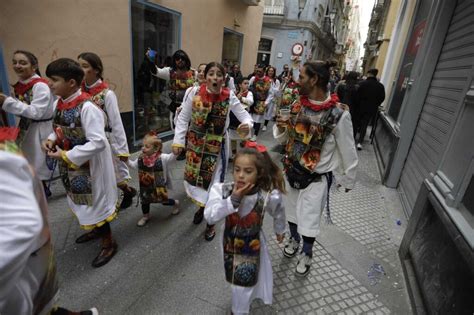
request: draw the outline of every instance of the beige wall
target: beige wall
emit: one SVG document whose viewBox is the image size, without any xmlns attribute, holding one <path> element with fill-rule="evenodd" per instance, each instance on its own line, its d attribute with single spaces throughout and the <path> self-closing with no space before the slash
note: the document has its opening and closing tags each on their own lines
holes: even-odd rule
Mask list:
<svg viewBox="0 0 474 315">
<path fill-rule="evenodd" d="M 49 62 L 61 57 L 68 57 L 76 59 L 78 54 L 84 51 L 92 51 L 101 56 L 105 69 L 104 75 L 116 92 L 120 102 L 121 111 L 130 111 L 132 104 L 130 40 L 129 19 L 129 0 L 83 0 L 79 1 L 43 0 L 39 1 L 21 0 L 2 0 L 0 15 L 0 39 L 8 67 L 14 50 L 19 49 L 32 51 L 38 58 L 42 75 Z M 8 76 L 11 83 L 16 82 L 17 77 L 9 66 Z"/>
<path fill-rule="evenodd" d="M 241 68 L 244 75 L 252 72 L 257 58 L 258 43 L 260 39 L 263 16 L 263 5 L 255 6 L 247 6 L 240 0 L 152 0 L 150 1 L 182 13 L 182 21 L 181 48 L 187 52 L 191 59 L 193 66 L 197 66 L 199 63 L 213 61 L 221 62 L 224 27 L 243 34 L 243 38 L 242 61 Z M 240 27 L 233 26 L 236 19 Z"/>
<path fill-rule="evenodd" d="M 387 15 L 383 32 L 383 41 L 379 49 L 379 55 L 376 64 L 376 68 L 380 70 L 379 77 L 382 73 L 385 61 L 387 54 L 389 44 L 391 39 L 398 13 L 399 13 L 400 6 L 401 0 L 391 0 L 389 10 Z"/>
<path fill-rule="evenodd" d="M 19 49 L 28 50 L 37 55 L 40 63 L 40 69 L 43 74 L 47 64 L 53 60 L 62 57 L 76 58 L 78 54 L 84 51 L 93 51 L 102 58 L 105 70 L 104 76 L 118 95 L 121 111 L 132 111 L 132 84 L 130 23 L 129 19 L 130 9 L 129 0 L 83 0 L 79 1 L 63 0 L 43 0 L 39 1 L 21 0 L 1 0 L 0 21 L 0 40 L 8 66 L 14 50 Z M 239 0 L 154 0 L 155 3 L 182 13 L 181 47 L 189 54 L 194 67 L 201 62 L 214 61 L 221 61 L 224 26 L 243 34 L 242 69 L 244 74 L 250 73 L 256 60 L 258 44 L 260 38 L 263 15 L 263 6 L 248 6 Z M 10 84 L 16 82 L 16 77 L 10 66 L 8 72 Z M 234 27 L 234 18 L 238 21 L 241 27 Z"/>
</svg>

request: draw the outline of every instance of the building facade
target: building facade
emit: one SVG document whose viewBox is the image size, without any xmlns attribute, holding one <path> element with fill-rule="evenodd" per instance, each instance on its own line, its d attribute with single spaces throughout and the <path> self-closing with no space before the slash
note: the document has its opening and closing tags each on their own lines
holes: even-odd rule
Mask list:
<svg viewBox="0 0 474 315">
<path fill-rule="evenodd" d="M 359 71 L 360 65 L 361 35 L 360 37 L 360 8 L 357 0 L 354 0 L 350 2 L 349 14 L 348 18 L 349 20 L 348 33 L 345 46 L 346 51 L 345 58 L 345 71 Z"/>
<path fill-rule="evenodd" d="M 474 302 L 471 295 L 474 290 L 474 143 L 471 138 L 474 133 L 474 58 L 474 25 L 471 18 L 474 13 L 474 0 L 416 0 L 403 0 L 395 24 L 392 43 L 389 47 L 382 77 L 388 91 L 384 109 L 380 112 L 375 132 L 375 149 L 385 185 L 399 190 L 408 220 L 408 225 L 399 251 L 414 309 L 418 313 L 461 314 L 474 312 Z"/>
<path fill-rule="evenodd" d="M 75 59 L 80 52 L 89 51 L 97 53 L 103 59 L 105 79 L 117 94 L 124 124 L 130 144 L 137 143 L 148 130 L 155 129 L 163 136 L 172 134 L 169 122 L 167 106 L 162 99 L 163 82 L 155 79 L 144 83 L 138 74 L 145 58 L 145 51 L 149 48 L 157 51 L 156 64 L 165 65 L 175 50 L 184 49 L 190 57 L 193 67 L 197 67 L 200 63 L 214 61 L 240 62 L 243 73 L 252 71 L 257 55 L 257 50 L 260 37 L 263 14 L 263 5 L 256 0 L 243 0 L 233 1 L 211 0 L 192 1 L 180 0 L 109 0 L 59 1 L 47 0 L 39 2 L 23 0 L 2 0 L 2 9 L 0 13 L 0 47 L 4 50 L 1 65 L 3 90 L 8 91 L 8 83 L 15 83 L 16 77 L 10 66 L 9 61 L 14 50 L 19 49 L 29 50 L 38 56 L 42 73 L 49 62 L 60 57 L 69 57 Z M 149 87 L 149 93 L 144 94 L 138 87 L 144 85 Z"/>
<path fill-rule="evenodd" d="M 279 72 L 286 63 L 297 72 L 301 64 L 309 60 L 343 59 L 345 39 L 347 35 L 348 21 L 348 13 L 345 1 L 335 0 L 301 0 L 297 1 L 287 0 L 265 0 L 264 14 L 262 32 L 258 54 L 257 62 L 275 66 Z"/>
</svg>

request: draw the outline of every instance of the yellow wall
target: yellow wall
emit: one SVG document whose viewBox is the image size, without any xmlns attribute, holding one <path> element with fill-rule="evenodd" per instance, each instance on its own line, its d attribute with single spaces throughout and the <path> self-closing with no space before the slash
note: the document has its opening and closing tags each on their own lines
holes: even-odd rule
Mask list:
<svg viewBox="0 0 474 315">
<path fill-rule="evenodd" d="M 258 44 L 260 39 L 263 16 L 263 5 L 255 6 L 247 6 L 240 0 L 153 0 L 150 1 L 182 13 L 182 37 L 181 48 L 188 53 L 194 67 L 203 62 L 216 61 L 221 62 L 224 27 L 243 34 L 243 40 L 242 59 L 241 69 L 243 74 L 251 73 L 257 58 L 257 54 Z M 234 18 L 240 26 L 241 27 L 234 27 Z"/>
<path fill-rule="evenodd" d="M 130 55 L 129 5 L 128 0 L 92 0 L 70 1 L 48 0 L 35 1 L 23 0 L 2 0 L 2 9 L 0 13 L 0 36 L 7 65 L 9 65 L 14 50 L 19 49 L 31 51 L 38 57 L 42 74 L 49 62 L 61 57 L 76 59 L 78 54 L 84 51 L 92 51 L 101 56 L 105 69 L 105 79 L 110 81 L 120 101 L 121 111 L 130 111 L 132 101 Z M 9 81 L 13 83 L 17 78 L 10 66 L 8 70 Z"/>
<path fill-rule="evenodd" d="M 102 58 L 105 70 L 104 75 L 105 79 L 110 82 L 118 97 L 121 111 L 132 111 L 132 82 L 130 23 L 130 0 L 83 0 L 79 1 L 61 0 L 43 0 L 39 1 L 21 0 L 1 0 L 0 21 L 0 40 L 8 66 L 14 50 L 19 49 L 31 51 L 38 57 L 42 74 L 49 62 L 61 57 L 76 58 L 78 54 L 84 51 L 93 51 Z M 181 47 L 189 54 L 194 67 L 204 61 L 221 60 L 223 35 L 223 28 L 227 27 L 244 34 L 242 64 L 242 72 L 246 74 L 251 72 L 255 63 L 263 16 L 263 6 L 248 6 L 239 0 L 154 0 L 155 3 L 182 13 Z M 14 83 L 18 79 L 9 66 L 8 73 L 10 83 Z M 234 18 L 238 21 L 241 27 L 234 27 Z"/>
<path fill-rule="evenodd" d="M 391 0 L 384 27 L 383 34 L 383 40 L 379 48 L 379 55 L 377 59 L 376 66 L 375 66 L 379 71 L 379 77 L 382 73 L 388 49 L 389 44 L 392 37 L 393 29 L 394 29 L 401 2 L 401 0 Z"/>
</svg>

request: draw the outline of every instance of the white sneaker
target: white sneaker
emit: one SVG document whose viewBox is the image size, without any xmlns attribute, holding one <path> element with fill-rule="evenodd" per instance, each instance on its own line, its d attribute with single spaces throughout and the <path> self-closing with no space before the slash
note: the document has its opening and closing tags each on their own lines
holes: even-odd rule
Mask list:
<svg viewBox="0 0 474 315">
<path fill-rule="evenodd" d="M 179 209 L 180 204 L 178 200 L 175 200 L 175 204 L 173 205 L 173 209 L 171 213 L 174 215 L 176 215 L 180 213 L 180 207 Z"/>
<path fill-rule="evenodd" d="M 250 139 L 250 141 L 254 142 L 258 139 L 257 138 L 254 134 Z"/>
<path fill-rule="evenodd" d="M 150 217 L 144 216 L 137 222 L 137 226 L 140 227 L 141 227 L 145 226 L 150 219 Z"/>
<path fill-rule="evenodd" d="M 262 128 L 262 131 L 266 131 L 267 130 L 267 126 L 264 125 Z"/>
<path fill-rule="evenodd" d="M 283 253 L 285 257 L 291 258 L 295 256 L 296 255 L 299 248 L 299 242 L 298 242 L 292 237 L 290 237 L 287 241 L 283 250 Z"/>
<path fill-rule="evenodd" d="M 362 150 L 363 147 L 362 146 L 359 142 L 357 145 L 357 150 L 360 150 L 358 151 Z"/>
<path fill-rule="evenodd" d="M 312 258 L 304 253 L 301 253 L 299 256 L 298 263 L 296 267 L 296 272 L 295 272 L 297 276 L 305 276 L 309 273 L 311 265 Z"/>
</svg>

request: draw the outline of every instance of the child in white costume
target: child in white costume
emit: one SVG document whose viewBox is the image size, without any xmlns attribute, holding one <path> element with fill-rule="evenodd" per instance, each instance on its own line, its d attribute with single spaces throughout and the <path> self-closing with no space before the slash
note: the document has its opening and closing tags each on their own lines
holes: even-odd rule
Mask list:
<svg viewBox="0 0 474 315">
<path fill-rule="evenodd" d="M 52 130 L 52 121 L 54 109 L 54 98 L 48 86 L 47 81 L 39 76 L 38 65 L 38 60 L 32 53 L 18 50 L 14 52 L 13 61 L 13 66 L 14 70 L 18 76 L 19 80 L 14 86 L 15 98 L 0 93 L 0 104 L 4 111 L 20 117 L 19 127 L 21 132 L 17 141 L 30 164 L 34 167 L 39 179 L 43 181 L 43 186 L 48 197 L 51 194 L 44 181 L 50 179 L 51 173 L 46 164 L 45 158 L 46 156 L 41 147 L 42 142 L 47 139 Z"/>
<path fill-rule="evenodd" d="M 170 164 L 176 160 L 174 153 L 162 153 L 162 142 L 153 131 L 144 136 L 143 142 L 142 151 L 137 160 L 130 161 L 128 162 L 131 167 L 138 170 L 138 174 L 140 187 L 140 195 L 143 217 L 137 222 L 137 226 L 141 227 L 145 226 L 151 217 L 150 212 L 150 205 L 153 203 L 160 203 L 167 206 L 173 206 L 172 214 L 175 215 L 179 213 L 179 201 L 169 198 L 169 189 L 172 189 L 172 184 L 170 176 Z"/>
<path fill-rule="evenodd" d="M 256 145 L 256 148 L 245 148 L 237 153 L 233 171 L 234 183 L 217 183 L 212 186 L 209 199 L 204 212 L 206 220 L 212 225 L 225 218 L 223 237 L 223 255 L 226 280 L 232 284 L 232 314 L 248 314 L 253 299 L 260 298 L 266 304 L 272 304 L 273 280 L 271 262 L 262 227 L 265 212 L 269 213 L 274 219 L 274 229 L 278 242 L 282 241 L 285 228 L 285 212 L 282 200 L 281 190 L 284 192 L 284 183 L 281 171 L 271 160 L 267 153 L 266 156 L 258 151 L 266 151 L 265 147 Z"/>
<path fill-rule="evenodd" d="M 137 193 L 136 189 L 127 185 L 131 178 L 129 172 L 126 162 L 130 156 L 125 132 L 121 117 L 116 95 L 102 79 L 103 71 L 103 65 L 99 56 L 91 52 L 83 52 L 78 57 L 78 61 L 82 68 L 85 74 L 84 79 L 81 85 L 81 89 L 92 97 L 92 101 L 102 109 L 106 113 L 107 119 L 106 130 L 113 155 L 117 185 L 123 192 L 123 198 L 119 208 L 125 209 L 131 206 L 134 197 Z"/>
<path fill-rule="evenodd" d="M 227 130 L 229 125 L 229 117 L 231 110 L 241 123 L 236 130 L 243 134 L 248 134 L 252 125 L 252 121 L 250 116 L 232 91 L 224 87 L 224 71 L 223 66 L 215 62 L 211 62 L 206 66 L 205 71 L 206 84 L 193 88 L 186 100 L 182 105 L 182 109 L 178 116 L 172 148 L 174 154 L 179 155 L 184 149 L 187 139 L 186 156 L 186 163 L 184 173 L 184 186 L 187 194 L 194 203 L 198 204 L 201 208 L 196 212 L 193 223 L 198 224 L 202 221 L 204 208 L 207 201 L 210 188 L 213 183 L 222 181 L 225 174 L 229 155 L 229 139 Z M 205 239 L 210 241 L 215 237 L 215 232 L 212 225 L 208 225 L 206 230 Z"/>
<path fill-rule="evenodd" d="M 264 115 L 265 122 L 263 128 L 262 126 L 262 131 L 266 131 L 267 130 L 268 122 L 274 118 L 276 105 L 278 102 L 281 94 L 280 91 L 281 82 L 280 81 L 277 77 L 276 72 L 276 68 L 271 66 L 267 68 L 266 74 L 270 79 L 271 77 L 271 93 L 273 96 L 271 102 L 269 102 Z"/>
<path fill-rule="evenodd" d="M 83 243 L 98 238 L 102 238 L 102 250 L 92 263 L 93 268 L 107 264 L 117 251 L 117 243 L 113 240 L 109 222 L 116 218 L 117 191 L 116 186 L 116 180 L 110 146 L 105 134 L 106 115 L 99 107 L 90 101 L 90 96 L 81 91 L 80 87 L 84 74 L 78 63 L 68 58 L 60 58 L 49 64 L 45 72 L 51 80 L 50 85 L 52 91 L 61 98 L 57 102 L 55 116 L 53 120 L 54 133 L 50 135 L 44 144 L 44 148 L 50 157 L 60 160 L 60 169 L 64 186 L 67 192 L 68 204 L 77 218 L 82 228 L 92 230 L 76 239 L 76 243 Z"/>
<path fill-rule="evenodd" d="M 257 65 L 255 76 L 252 77 L 249 82 L 250 90 L 253 92 L 254 102 L 250 109 L 251 116 L 254 122 L 254 134 L 251 139 L 252 141 L 256 141 L 258 135 L 260 130 L 261 124 L 265 121 L 264 116 L 267 108 L 272 101 L 273 101 L 274 95 L 272 87 L 272 79 L 266 75 L 264 75 L 264 65 Z"/>
</svg>

